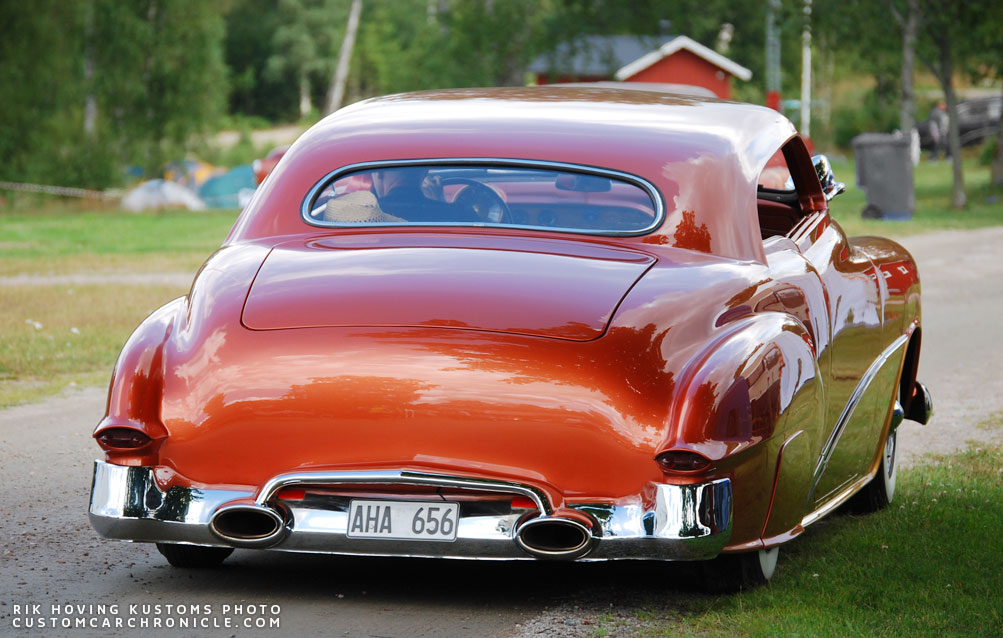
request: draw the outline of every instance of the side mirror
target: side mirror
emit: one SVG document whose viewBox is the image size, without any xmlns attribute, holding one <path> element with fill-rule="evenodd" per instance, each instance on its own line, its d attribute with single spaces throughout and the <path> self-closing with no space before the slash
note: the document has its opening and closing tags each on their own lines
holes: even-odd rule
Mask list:
<svg viewBox="0 0 1003 638">
<path fill-rule="evenodd" d="M 821 184 L 823 193 L 827 201 L 845 191 L 846 187 L 845 183 L 836 181 L 831 164 L 825 155 L 820 154 L 812 157 L 812 161 Z"/>
</svg>

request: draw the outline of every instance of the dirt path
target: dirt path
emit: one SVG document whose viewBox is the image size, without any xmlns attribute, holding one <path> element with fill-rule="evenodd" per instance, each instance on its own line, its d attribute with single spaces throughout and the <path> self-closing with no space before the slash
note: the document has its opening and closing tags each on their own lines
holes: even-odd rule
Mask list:
<svg viewBox="0 0 1003 638">
<path fill-rule="evenodd" d="M 89 435 L 105 408 L 105 389 L 90 388 L 61 397 L 0 411 L 0 484 L 3 488 L 0 522 L 0 636 L 11 632 L 14 606 L 41 602 L 47 614 L 51 604 L 119 604 L 121 616 L 130 604 L 211 605 L 216 619 L 225 605 L 280 605 L 280 629 L 253 629 L 117 631 L 82 629 L 12 632 L 16 635 L 77 636 L 139 635 L 166 636 L 315 636 L 456 637 L 505 635 L 515 624 L 553 603 L 552 591 L 561 591 L 561 573 L 549 572 L 546 564 L 527 563 L 518 565 L 456 561 L 365 559 L 238 550 L 219 571 L 172 570 L 152 545 L 112 542 L 99 539 L 86 518 L 92 462 L 100 453 Z M 528 592 L 514 585 L 523 579 L 536 583 Z"/>
<path fill-rule="evenodd" d="M 41 275 L 37 274 L 22 274 L 6 276 L 0 276 L 0 287 L 7 286 L 25 286 L 114 284 L 133 285 L 160 285 L 189 286 L 193 279 L 193 273 L 126 273 L 104 272 L 87 272 L 85 273 Z"/>
<path fill-rule="evenodd" d="M 239 551 L 219 570 L 205 572 L 170 569 L 150 545 L 99 541 L 86 519 L 91 462 L 99 453 L 89 434 L 104 410 L 105 389 L 92 388 L 35 404 L 0 410 L 0 622 L 0 634 L 10 629 L 14 604 L 135 603 L 209 604 L 217 611 L 227 604 L 279 604 L 281 629 L 160 630 L 116 631 L 84 629 L 33 631 L 32 635 L 102 636 L 120 634 L 159 635 L 242 635 L 418 636 L 591 635 L 590 619 L 617 607 L 626 607 L 652 583 L 685 580 L 685 566 L 637 564 L 613 565 L 586 564 L 449 562 L 349 558 Z M 924 289 L 924 339 L 920 375 L 933 394 L 937 413 L 929 426 L 904 425 L 900 441 L 908 463 L 927 451 L 949 452 L 963 447 L 968 440 L 986 440 L 995 434 L 976 427 L 980 420 L 1003 409 L 1003 359 L 998 318 L 1003 315 L 1003 228 L 905 238 L 903 243 L 918 258 Z"/>
<path fill-rule="evenodd" d="M 999 437 L 999 433 L 976 427 L 986 418 L 1003 410 L 1003 329 L 1000 325 L 1003 305 L 1003 226 L 973 231 L 953 231 L 905 238 L 901 242 L 917 259 L 923 290 L 923 341 L 918 378 L 928 386 L 933 398 L 935 415 L 927 427 L 905 421 L 899 437 L 907 464 L 927 452 L 952 452 L 965 448 L 968 441 L 984 441 Z"/>
</svg>

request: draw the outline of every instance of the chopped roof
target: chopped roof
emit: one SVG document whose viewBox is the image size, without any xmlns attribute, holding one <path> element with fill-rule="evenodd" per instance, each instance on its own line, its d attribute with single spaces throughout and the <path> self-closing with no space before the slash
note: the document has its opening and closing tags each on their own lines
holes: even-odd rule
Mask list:
<svg viewBox="0 0 1003 638">
<path fill-rule="evenodd" d="M 374 98 L 337 111 L 307 131 L 292 147 L 259 191 L 231 235 L 231 241 L 301 232 L 298 207 L 310 189 L 333 171 L 361 163 L 415 159 L 490 158 L 561 163 L 604 168 L 635 175 L 652 183 L 662 195 L 667 214 L 662 226 L 639 241 L 680 246 L 680 227 L 702 229 L 711 236 L 710 247 L 713 254 L 738 259 L 762 259 L 762 246 L 755 217 L 756 183 L 761 170 L 778 148 L 796 132 L 788 119 L 766 107 L 704 98 L 632 90 L 550 86 L 540 87 L 430 91 Z"/>
<path fill-rule="evenodd" d="M 339 147 L 366 138 L 365 156 L 394 147 L 399 153 L 410 140 L 424 140 L 420 150 L 427 156 L 436 156 L 440 150 L 471 147 L 460 156 L 548 158 L 565 154 L 568 149 L 582 147 L 580 157 L 602 166 L 604 156 L 611 162 L 621 153 L 657 167 L 662 160 L 698 151 L 754 163 L 767 160 L 779 143 L 764 157 L 760 157 L 762 139 L 787 138 L 795 132 L 788 119 L 766 107 L 695 96 L 625 89 L 557 85 L 522 87 L 426 91 L 373 98 L 345 108 L 325 118 L 301 138 L 296 147 L 308 140 L 338 140 Z"/>
</svg>

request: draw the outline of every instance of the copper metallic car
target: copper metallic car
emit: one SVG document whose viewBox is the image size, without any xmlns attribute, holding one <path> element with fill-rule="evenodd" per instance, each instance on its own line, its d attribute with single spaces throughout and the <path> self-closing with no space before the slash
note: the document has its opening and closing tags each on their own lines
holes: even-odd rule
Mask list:
<svg viewBox="0 0 1003 638">
<path fill-rule="evenodd" d="M 200 270 L 189 293 L 154 312 L 134 331 L 116 364 L 106 414 L 93 434 L 106 456 L 95 464 L 89 519 L 103 537 L 155 543 L 173 565 L 218 564 L 235 548 L 410 557 L 601 560 L 634 559 L 700 561 L 709 582 L 732 588 L 770 578 L 779 547 L 845 502 L 870 510 L 888 505 L 895 489 L 896 428 L 904 418 L 927 422 L 931 398 L 915 377 L 920 349 L 920 286 L 914 261 L 899 244 L 874 237 L 848 239 L 828 211 L 828 200 L 842 190 L 824 158 L 813 159 L 789 120 L 766 108 L 701 98 L 602 88 L 528 88 L 427 92 L 374 99 L 340 110 L 305 133 L 285 154 L 218 250 Z"/>
</svg>

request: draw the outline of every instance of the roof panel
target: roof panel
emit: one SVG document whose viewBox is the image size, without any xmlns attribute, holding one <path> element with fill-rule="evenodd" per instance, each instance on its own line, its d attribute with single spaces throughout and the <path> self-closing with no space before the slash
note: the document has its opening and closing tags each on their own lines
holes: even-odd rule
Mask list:
<svg viewBox="0 0 1003 638">
<path fill-rule="evenodd" d="M 237 240 L 304 232 L 297 208 L 310 189 L 329 172 L 355 163 L 415 159 L 488 158 L 548 161 L 610 169 L 642 177 L 659 189 L 667 212 L 662 227 L 636 241 L 685 247 L 685 236 L 704 236 L 713 254 L 736 259 L 762 259 L 762 244 L 755 219 L 756 179 L 771 155 L 796 132 L 790 122 L 778 113 L 764 107 L 690 96 L 617 89 L 550 86 L 544 87 L 445 90 L 386 96 L 343 108 L 310 129 L 294 145 L 254 198 L 230 238 Z"/>
</svg>

